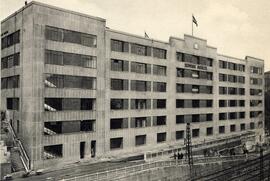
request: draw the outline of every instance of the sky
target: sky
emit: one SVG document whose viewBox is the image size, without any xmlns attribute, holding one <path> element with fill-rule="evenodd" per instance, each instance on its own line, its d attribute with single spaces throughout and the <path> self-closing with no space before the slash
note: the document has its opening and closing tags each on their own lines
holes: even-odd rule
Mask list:
<svg viewBox="0 0 270 181">
<path fill-rule="evenodd" d="M 243 59 L 247 55 L 265 60 L 265 71 L 270 71 L 270 49 L 268 45 L 270 41 L 270 0 L 37 0 L 37 1 L 48 4 L 106 19 L 106 26 L 112 29 L 118 30 L 138 35 L 144 36 L 144 31 L 146 31 L 150 38 L 164 41 L 168 41 L 170 36 L 175 36 L 181 38 L 186 34 L 191 34 L 192 14 L 196 17 L 198 23 L 198 27 L 194 27 L 194 36 L 202 38 L 207 40 L 208 45 L 216 47 L 219 54 L 223 54 Z M 0 21 L 20 8 L 24 5 L 24 0 L 0 0 Z"/>
</svg>

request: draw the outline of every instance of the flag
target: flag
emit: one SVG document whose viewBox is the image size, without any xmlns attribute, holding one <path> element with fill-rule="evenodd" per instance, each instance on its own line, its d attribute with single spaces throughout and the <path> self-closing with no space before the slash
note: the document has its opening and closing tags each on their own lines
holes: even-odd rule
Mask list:
<svg viewBox="0 0 270 181">
<path fill-rule="evenodd" d="M 149 38 L 148 34 L 145 32 L 144 31 L 145 35 L 144 34 L 145 38 Z"/>
<path fill-rule="evenodd" d="M 195 25 L 198 26 L 198 24 L 196 19 L 192 14 L 192 20 Z"/>
</svg>

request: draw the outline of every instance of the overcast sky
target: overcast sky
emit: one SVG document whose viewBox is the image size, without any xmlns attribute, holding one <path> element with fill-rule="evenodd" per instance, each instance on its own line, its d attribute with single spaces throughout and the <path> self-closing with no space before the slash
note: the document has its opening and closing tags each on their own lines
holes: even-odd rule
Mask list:
<svg viewBox="0 0 270 181">
<path fill-rule="evenodd" d="M 194 14 L 198 22 L 199 26 L 194 28 L 194 35 L 203 39 L 207 39 L 208 45 L 213 46 L 218 48 L 218 53 L 227 55 L 239 58 L 243 58 L 247 55 L 263 59 L 265 60 L 265 71 L 270 71 L 270 49 L 268 44 L 270 41 L 270 0 L 37 0 L 37 1 L 80 12 L 95 16 L 101 17 L 107 20 L 107 26 L 114 29 L 144 36 L 144 31 L 146 31 L 150 38 L 166 41 L 168 41 L 169 36 L 176 36 L 182 38 L 184 34 L 191 34 L 191 15 Z M 2 20 L 9 15 L 20 8 L 24 5 L 24 0 L 0 0 L 0 19 Z"/>
</svg>

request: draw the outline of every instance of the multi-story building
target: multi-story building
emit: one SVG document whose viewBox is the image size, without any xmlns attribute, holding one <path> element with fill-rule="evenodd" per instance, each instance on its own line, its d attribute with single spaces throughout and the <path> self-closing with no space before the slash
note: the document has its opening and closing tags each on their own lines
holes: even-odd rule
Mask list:
<svg viewBox="0 0 270 181">
<path fill-rule="evenodd" d="M 54 164 L 96 157 L 122 155 L 128 153 L 143 153 L 150 150 L 166 148 L 172 145 L 180 145 L 184 143 L 186 123 L 190 122 L 193 141 L 201 141 L 209 139 L 215 139 L 234 134 L 239 134 L 249 131 L 254 131 L 259 138 L 263 133 L 263 112 L 264 108 L 263 83 L 263 74 L 264 64 L 263 60 L 247 56 L 244 60 L 218 54 L 217 49 L 208 45 L 206 40 L 187 35 L 182 39 L 171 36 L 168 42 L 159 41 L 106 28 L 106 21 L 103 19 L 35 2 L 31 2 L 2 21 L 1 26 L 2 51 L 1 68 L 1 107 L 9 111 L 10 120 L 15 132 L 22 142 L 31 161 L 32 168 L 39 168 Z"/>
<path fill-rule="evenodd" d="M 265 85 L 265 128 L 267 135 L 270 135 L 270 71 L 264 73 Z"/>
</svg>

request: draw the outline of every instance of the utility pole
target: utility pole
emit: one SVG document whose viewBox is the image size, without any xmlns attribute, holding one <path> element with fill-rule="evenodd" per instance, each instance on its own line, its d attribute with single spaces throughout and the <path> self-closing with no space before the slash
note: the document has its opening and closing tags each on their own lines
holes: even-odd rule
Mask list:
<svg viewBox="0 0 270 181">
<path fill-rule="evenodd" d="M 192 180 L 193 177 L 193 168 L 192 170 L 193 162 L 192 146 L 191 137 L 190 129 L 190 125 L 189 121 L 186 125 L 186 156 L 188 159 L 189 171 L 190 169 L 190 176 Z"/>
<path fill-rule="evenodd" d="M 263 181 L 264 179 L 264 165 L 263 150 L 262 145 L 260 145 L 260 181 Z"/>
</svg>

